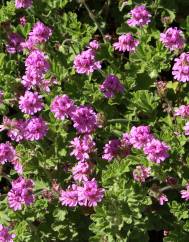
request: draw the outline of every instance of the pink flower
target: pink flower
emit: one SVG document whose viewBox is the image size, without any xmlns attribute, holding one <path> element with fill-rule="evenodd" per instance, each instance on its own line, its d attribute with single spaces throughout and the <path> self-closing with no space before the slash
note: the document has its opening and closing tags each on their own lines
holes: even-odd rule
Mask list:
<svg viewBox="0 0 189 242">
<path fill-rule="evenodd" d="M 111 98 L 115 96 L 115 95 L 119 93 L 123 93 L 124 89 L 124 87 L 120 82 L 118 78 L 114 75 L 109 75 L 102 84 L 101 86 L 100 84 L 100 90 L 104 95 L 107 98 Z"/>
<path fill-rule="evenodd" d="M 164 205 L 167 201 L 168 203 L 168 199 L 166 195 L 162 193 L 162 195 L 161 193 L 159 197 L 158 198 L 159 204 L 162 205 Z"/>
<path fill-rule="evenodd" d="M 177 49 L 182 49 L 184 46 L 185 41 L 183 32 L 176 27 L 172 28 L 173 27 L 169 28 L 168 28 L 165 33 L 161 33 L 160 36 L 160 41 L 164 44 L 166 48 L 170 49 L 171 51 Z"/>
<path fill-rule="evenodd" d="M 187 122 L 183 128 L 186 136 L 189 136 L 189 122 Z"/>
<path fill-rule="evenodd" d="M 13 239 L 17 236 L 14 234 L 10 234 L 9 232 L 10 228 L 6 227 L 1 224 L 0 225 L 0 241 L 3 242 L 13 242 Z"/>
<path fill-rule="evenodd" d="M 104 194 L 105 190 L 103 188 L 99 188 L 96 180 L 94 178 L 91 180 L 85 181 L 82 187 L 80 186 L 77 188 L 78 192 L 78 201 L 79 205 L 84 206 L 92 207 L 93 206 L 97 206 L 97 203 L 101 202 L 104 196 Z"/>
<path fill-rule="evenodd" d="M 181 105 L 180 107 L 175 110 L 174 116 L 180 116 L 184 118 L 189 117 L 189 105 Z"/>
<path fill-rule="evenodd" d="M 146 178 L 150 177 L 151 173 L 151 168 L 149 167 L 145 167 L 142 165 L 138 165 L 133 171 L 133 176 L 134 180 L 143 183 L 141 182 L 145 182 Z"/>
<path fill-rule="evenodd" d="M 27 20 L 25 16 L 21 16 L 23 17 L 20 17 L 19 21 L 22 26 L 25 26 L 27 24 Z"/>
<path fill-rule="evenodd" d="M 156 163 L 160 163 L 165 160 L 165 159 L 169 157 L 168 150 L 170 150 L 170 147 L 163 142 L 160 141 L 154 138 L 145 145 L 143 150 L 149 160 L 154 162 Z"/>
<path fill-rule="evenodd" d="M 60 193 L 60 195 L 59 199 L 62 205 L 62 206 L 66 206 L 73 207 L 77 206 L 78 202 L 78 192 L 77 188 L 78 189 L 77 185 L 74 184 L 70 186 L 64 191 L 63 189 Z"/>
<path fill-rule="evenodd" d="M 42 110 L 44 106 L 44 104 L 42 100 L 42 96 L 37 93 L 39 92 L 34 92 L 26 91 L 24 95 L 19 98 L 19 107 L 22 112 L 28 114 L 32 115 Z"/>
<path fill-rule="evenodd" d="M 86 46 L 90 49 L 94 50 L 98 50 L 100 47 L 100 45 L 98 41 L 97 40 L 93 40 L 91 41 L 90 41 L 88 46 Z"/>
<path fill-rule="evenodd" d="M 9 54 L 14 54 L 20 52 L 24 51 L 23 50 L 22 44 L 24 41 L 24 39 L 20 34 L 16 33 L 9 33 L 8 36 L 8 43 L 6 45 L 6 49 Z"/>
<path fill-rule="evenodd" d="M 188 82 L 189 80 L 189 53 L 183 53 L 178 57 L 180 58 L 175 58 L 175 64 L 174 64 L 172 69 L 172 73 L 174 77 L 174 79 L 175 79 L 181 82 Z"/>
<path fill-rule="evenodd" d="M 181 191 L 180 194 L 181 192 L 181 196 L 184 200 L 188 201 L 189 199 L 189 182 L 186 186 L 186 190 L 181 190 Z"/>
<path fill-rule="evenodd" d="M 144 5 L 143 5 L 135 7 L 132 11 L 131 9 L 130 13 L 131 17 L 127 22 L 129 26 L 139 26 L 141 27 L 150 23 L 151 21 L 150 19 L 152 15 L 149 13 Z"/>
<path fill-rule="evenodd" d="M 0 164 L 4 164 L 9 161 L 10 162 L 15 158 L 16 152 L 14 148 L 7 142 L 8 143 L 1 143 L 0 146 Z"/>
<path fill-rule="evenodd" d="M 67 95 L 64 95 L 60 96 L 56 96 L 52 102 L 51 105 L 51 112 L 53 112 L 56 118 L 62 120 L 69 117 L 70 115 L 75 109 L 74 101 L 70 99 Z"/>
<path fill-rule="evenodd" d="M 4 124 L 0 125 L 0 132 L 4 130 L 8 130 L 8 134 L 7 132 L 8 138 L 9 136 L 11 140 L 18 142 L 22 140 L 23 140 L 24 137 L 25 123 L 23 120 L 14 120 L 14 119 L 12 120 L 7 117 L 3 117 L 3 123 Z"/>
<path fill-rule="evenodd" d="M 22 209 L 22 205 L 29 205 L 33 203 L 34 201 L 34 197 L 33 192 L 34 182 L 30 179 L 26 179 L 22 177 L 20 177 L 18 178 L 12 182 L 12 187 L 10 191 L 8 193 L 8 201 L 10 208 L 11 208 L 15 211 L 20 210 Z"/>
<path fill-rule="evenodd" d="M 82 137 L 75 137 L 71 142 L 71 146 L 73 149 L 73 150 L 70 155 L 74 155 L 78 161 L 85 161 L 89 159 L 91 157 L 88 155 L 95 151 L 95 142 L 93 140 L 91 135 L 85 135 Z"/>
<path fill-rule="evenodd" d="M 88 180 L 88 176 L 91 174 L 91 170 L 92 166 L 91 163 L 87 162 L 79 161 L 72 169 L 72 171 L 73 179 L 76 181 L 82 182 L 80 181 L 86 181 Z"/>
<path fill-rule="evenodd" d="M 15 170 L 15 172 L 16 170 L 18 174 L 21 175 L 23 174 L 23 169 L 22 165 L 19 160 L 20 159 L 16 158 L 12 160 L 11 163 L 13 166 Z"/>
<path fill-rule="evenodd" d="M 121 143 L 119 139 L 114 139 L 112 140 L 111 140 L 106 144 L 105 145 L 103 149 L 104 149 L 102 158 L 108 161 L 111 161 L 118 156 L 120 151 Z"/>
<path fill-rule="evenodd" d="M 129 34 L 125 34 L 121 35 L 118 39 L 118 42 L 115 42 L 113 45 L 114 49 L 119 51 L 122 52 L 128 51 L 129 52 L 133 52 L 135 51 L 137 46 L 139 45 L 139 41 L 135 39 L 134 38 L 131 33 L 127 33 Z"/>
<path fill-rule="evenodd" d="M 153 136 L 150 132 L 150 128 L 151 127 L 142 125 L 137 127 L 133 126 L 130 132 L 129 139 L 130 143 L 132 144 L 134 148 L 139 149 L 143 148 L 147 143 L 148 142 L 153 138 Z"/>
<path fill-rule="evenodd" d="M 43 138 L 46 134 L 48 129 L 46 122 L 40 117 L 32 117 L 32 118 L 26 121 L 25 134 L 24 132 L 25 139 L 30 141 L 39 140 Z"/>
<path fill-rule="evenodd" d="M 31 49 L 38 44 L 44 43 L 45 42 L 49 39 L 52 34 L 52 29 L 48 27 L 43 23 L 39 21 L 33 26 L 31 33 L 30 31 L 29 36 L 29 37 L 27 41 L 25 43 L 25 48 Z"/>
<path fill-rule="evenodd" d="M 97 61 L 95 57 L 95 52 L 91 49 L 87 49 L 89 50 L 83 51 L 82 50 L 81 54 L 77 54 L 79 55 L 75 56 L 74 63 L 74 67 L 77 73 L 82 74 L 86 74 L 88 75 L 96 70 L 101 69 L 101 65 L 100 61 Z"/>
<path fill-rule="evenodd" d="M 83 106 L 79 106 L 81 107 L 77 107 L 73 113 L 72 111 L 71 118 L 74 124 L 75 125 L 73 125 L 76 129 L 78 133 L 90 133 L 94 131 L 97 127 L 97 116 L 96 114 L 91 107 Z"/>
<path fill-rule="evenodd" d="M 32 0 L 15 0 L 15 5 L 17 9 L 22 8 L 28 8 L 32 6 Z"/>
</svg>

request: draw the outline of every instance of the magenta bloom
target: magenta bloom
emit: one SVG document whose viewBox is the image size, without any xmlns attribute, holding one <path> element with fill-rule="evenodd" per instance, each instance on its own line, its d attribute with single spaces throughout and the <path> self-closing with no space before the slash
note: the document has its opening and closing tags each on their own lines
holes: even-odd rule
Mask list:
<svg viewBox="0 0 189 242">
<path fill-rule="evenodd" d="M 83 106 L 78 106 L 75 111 L 72 113 L 71 118 L 74 124 L 74 128 L 76 128 L 77 132 L 80 133 L 90 133 L 94 131 L 97 127 L 97 116 L 96 114 L 91 107 Z"/>
<path fill-rule="evenodd" d="M 15 5 L 17 9 L 22 8 L 28 8 L 32 6 L 32 0 L 15 0 Z"/>
<path fill-rule="evenodd" d="M 27 205 L 27 206 L 33 203 L 34 201 L 34 197 L 33 192 L 34 182 L 30 179 L 26 179 L 22 177 L 20 177 L 18 178 L 12 182 L 12 187 L 10 191 L 8 193 L 8 201 L 10 208 L 11 208 L 15 211 L 20 210 L 22 209 L 22 205 Z"/>
<path fill-rule="evenodd" d="M 177 49 L 182 49 L 184 46 L 185 41 L 183 32 L 176 27 L 172 28 L 173 27 L 169 28 L 168 28 L 165 33 L 161 33 L 160 36 L 160 41 L 164 44 L 166 48 L 170 49 L 171 51 Z"/>
<path fill-rule="evenodd" d="M 58 119 L 63 120 L 66 118 L 68 118 L 70 115 L 75 109 L 74 101 L 70 99 L 67 95 L 64 95 L 60 96 L 56 96 L 52 102 L 51 105 L 51 112 L 53 112 L 55 117 Z"/>
<path fill-rule="evenodd" d="M 33 50 L 29 55 L 25 61 L 25 65 L 27 70 L 31 69 L 29 68 L 36 70 L 34 71 L 38 71 L 42 73 L 44 72 L 44 73 L 48 71 L 50 67 L 48 60 L 47 62 L 47 57 L 42 51 L 38 50 Z"/>
<path fill-rule="evenodd" d="M 158 198 L 159 203 L 161 206 L 165 204 L 167 201 L 168 203 L 168 199 L 166 195 L 162 193 L 161 195 L 160 193 L 160 196 Z"/>
<path fill-rule="evenodd" d="M 24 135 L 26 140 L 32 141 L 36 140 L 40 140 L 41 139 L 46 135 L 48 128 L 46 122 L 40 117 L 32 117 L 32 118 L 26 121 L 25 133 Z"/>
<path fill-rule="evenodd" d="M 115 157 L 119 155 L 121 147 L 121 143 L 120 140 L 116 139 L 112 139 L 114 140 L 110 140 L 106 145 L 105 143 L 104 150 L 102 158 L 108 161 L 112 161 Z"/>
<path fill-rule="evenodd" d="M 83 187 L 78 187 L 78 201 L 79 205 L 84 206 L 92 207 L 93 206 L 97 206 L 97 203 L 101 202 L 104 196 L 104 194 L 105 190 L 103 188 L 99 188 L 96 180 L 93 177 L 93 179 L 89 181 L 85 181 L 83 185 Z"/>
<path fill-rule="evenodd" d="M 180 194 L 181 192 L 181 196 L 184 200 L 188 201 L 189 199 L 189 182 L 186 186 L 186 190 L 181 190 L 181 191 Z"/>
<path fill-rule="evenodd" d="M 133 171 L 133 176 L 134 180 L 142 183 L 146 181 L 145 180 L 149 177 L 150 177 L 151 173 L 151 168 L 149 167 L 145 167 L 142 165 L 138 165 Z"/>
<path fill-rule="evenodd" d="M 175 64 L 174 64 L 172 69 L 172 73 L 174 77 L 174 79 L 175 79 L 181 82 L 188 82 L 189 80 L 189 53 L 182 53 L 179 58 L 175 58 Z"/>
<path fill-rule="evenodd" d="M 165 159 L 169 157 L 168 150 L 170 150 L 170 147 L 163 142 L 160 141 L 154 138 L 145 145 L 143 150 L 149 160 L 154 162 L 156 163 L 160 163 L 165 160 Z"/>
<path fill-rule="evenodd" d="M 148 126 L 144 126 L 142 125 L 137 127 L 133 126 L 130 132 L 129 139 L 130 143 L 132 144 L 134 148 L 139 149 L 143 148 L 147 143 L 148 142 L 153 138 L 153 136 L 150 132 L 150 127 Z"/>
<path fill-rule="evenodd" d="M 109 75 L 105 80 L 101 86 L 100 84 L 100 90 L 104 95 L 107 98 L 111 98 L 115 96 L 116 94 L 121 93 L 124 91 L 124 87 L 120 82 L 118 78 L 114 75 Z"/>
<path fill-rule="evenodd" d="M 145 25 L 148 25 L 151 21 L 150 19 L 152 15 L 149 13 L 144 5 L 143 5 L 135 7 L 132 11 L 131 9 L 130 13 L 131 17 L 127 22 L 129 26 L 139 26 L 141 27 Z"/>
<path fill-rule="evenodd" d="M 83 181 L 87 181 L 88 179 L 88 177 L 91 173 L 91 167 L 92 169 L 91 163 L 87 162 L 80 161 L 72 168 L 72 172 L 73 178 L 75 181 L 79 181 L 79 182 Z"/>
<path fill-rule="evenodd" d="M 82 74 L 86 74 L 88 75 L 96 70 L 101 69 L 101 65 L 100 61 L 97 61 L 95 57 L 95 53 L 92 49 L 88 49 L 88 50 L 82 52 L 76 56 L 75 55 L 74 63 L 74 67 L 77 73 Z"/>
<path fill-rule="evenodd" d="M 24 174 L 23 173 L 23 169 L 22 165 L 19 160 L 20 159 L 16 158 L 12 160 L 11 163 L 13 166 L 15 171 L 20 175 Z"/>
<path fill-rule="evenodd" d="M 42 96 L 37 93 L 39 92 L 34 92 L 26 91 L 24 95 L 19 98 L 19 107 L 22 112 L 28 114 L 32 115 L 42 110 L 44 106 L 44 104 L 42 100 Z"/>
<path fill-rule="evenodd" d="M 33 50 L 30 54 L 25 61 L 26 71 L 26 72 L 22 79 L 22 83 L 25 87 L 29 89 L 34 86 L 41 86 L 44 78 L 44 76 L 49 69 L 50 67 L 50 65 L 45 54 L 39 50 Z"/>
<path fill-rule="evenodd" d="M 189 136 L 189 122 L 187 122 L 183 128 L 186 136 Z"/>
<path fill-rule="evenodd" d="M 25 16 L 21 16 L 23 17 L 20 17 L 19 21 L 22 26 L 25 26 L 27 24 L 27 20 Z"/>
<path fill-rule="evenodd" d="M 46 42 L 49 39 L 52 34 L 52 29 L 48 27 L 44 24 L 42 22 L 38 21 L 33 27 L 32 31 L 29 33 L 29 37 L 25 44 L 25 47 L 31 49 L 36 45 L 39 44 Z"/>
<path fill-rule="evenodd" d="M 82 137 L 75 137 L 71 142 L 71 146 L 73 149 L 73 150 L 70 155 L 74 155 L 77 160 L 80 161 L 85 161 L 89 159 L 90 157 L 89 155 L 95 151 L 95 143 L 91 135 L 85 135 Z"/>
<path fill-rule="evenodd" d="M 22 120 L 12 120 L 6 117 L 3 117 L 3 123 L 4 124 L 0 125 L 0 132 L 4 130 L 8 130 L 7 134 L 10 139 L 17 142 L 21 141 L 24 137 L 25 122 Z"/>
<path fill-rule="evenodd" d="M 23 49 L 22 44 L 24 41 L 24 39 L 20 34 L 16 33 L 9 33 L 8 36 L 8 42 L 6 46 L 6 49 L 9 54 L 16 54 L 14 53 L 22 52 Z"/>
<path fill-rule="evenodd" d="M 13 239 L 17 236 L 14 234 L 10 234 L 9 231 L 10 229 L 9 228 L 4 226 L 1 224 L 0 225 L 0 241 L 3 242 L 13 242 Z"/>
<path fill-rule="evenodd" d="M 174 116 L 181 116 L 183 118 L 189 117 L 189 105 L 181 105 L 180 107 L 175 110 Z"/>
<path fill-rule="evenodd" d="M 62 206 L 66 206 L 73 207 L 77 206 L 78 202 L 78 192 L 77 188 L 78 189 L 77 185 L 73 184 L 73 185 L 68 187 L 66 191 L 62 190 L 60 193 L 60 195 L 59 199 L 62 205 Z"/>
<path fill-rule="evenodd" d="M 88 46 L 86 46 L 90 49 L 94 50 L 98 50 L 100 47 L 100 45 L 98 41 L 97 40 L 93 40 L 91 41 L 90 41 Z"/>
<path fill-rule="evenodd" d="M 10 143 L 6 142 L 8 143 L 1 143 L 0 146 L 0 164 L 4 164 L 9 161 L 10 162 L 15 158 L 16 152 L 15 150 Z"/>
<path fill-rule="evenodd" d="M 133 52 L 135 51 L 137 46 L 139 45 L 139 41 L 134 38 L 131 33 L 127 33 L 129 34 L 125 34 L 121 35 L 118 39 L 118 42 L 115 42 L 113 45 L 114 49 L 120 51 L 118 52 L 123 52 L 127 51 L 129 52 Z"/>
</svg>

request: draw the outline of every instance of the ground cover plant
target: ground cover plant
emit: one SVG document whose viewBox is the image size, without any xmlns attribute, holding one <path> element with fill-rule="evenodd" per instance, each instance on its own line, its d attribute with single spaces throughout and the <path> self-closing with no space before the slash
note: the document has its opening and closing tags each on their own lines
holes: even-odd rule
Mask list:
<svg viewBox="0 0 189 242">
<path fill-rule="evenodd" d="M 12 1 L 0 0 L 0 7 L 0 226 L 0 242 L 49 242 L 58 241 L 137 242 L 188 242 L 189 228 L 189 145 L 188 141 L 189 131 L 189 97 L 188 93 L 189 71 L 189 18 L 188 14 L 189 2 L 185 0 L 149 0 L 144 1 L 122 0 L 18 0 Z"/>
</svg>

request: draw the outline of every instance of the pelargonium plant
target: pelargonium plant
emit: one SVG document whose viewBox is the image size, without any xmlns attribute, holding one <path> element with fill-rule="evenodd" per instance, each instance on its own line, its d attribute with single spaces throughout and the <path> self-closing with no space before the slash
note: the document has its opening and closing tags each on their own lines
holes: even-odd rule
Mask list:
<svg viewBox="0 0 189 242">
<path fill-rule="evenodd" d="M 0 2 L 0 171 L 0 242 L 49 242 L 53 241 L 94 242 L 188 242 L 189 228 L 189 172 L 189 102 L 188 89 L 189 75 L 188 14 L 189 2 L 176 0 L 113 1 L 61 0 L 57 1 L 47 0 L 8 0 Z"/>
</svg>

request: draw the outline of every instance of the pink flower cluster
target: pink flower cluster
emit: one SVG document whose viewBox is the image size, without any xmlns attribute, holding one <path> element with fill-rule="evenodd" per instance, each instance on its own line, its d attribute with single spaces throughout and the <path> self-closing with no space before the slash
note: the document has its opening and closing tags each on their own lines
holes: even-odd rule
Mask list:
<svg viewBox="0 0 189 242">
<path fill-rule="evenodd" d="M 32 6 L 32 0 L 15 0 L 15 5 L 17 9 L 24 8 L 28 8 Z"/>
<path fill-rule="evenodd" d="M 37 87 L 35 86 L 41 87 L 39 86 L 43 85 L 44 78 L 45 72 L 46 74 L 50 67 L 48 60 L 47 62 L 47 57 L 42 51 L 38 50 L 33 50 L 29 55 L 26 60 L 25 63 L 26 68 L 26 72 L 22 79 L 22 83 L 27 89 L 31 89 L 33 87 Z"/>
<path fill-rule="evenodd" d="M 18 178 L 12 182 L 12 187 L 11 189 L 8 193 L 8 201 L 10 208 L 11 208 L 15 211 L 20 210 L 22 209 L 22 205 L 27 205 L 27 206 L 33 203 L 35 198 L 34 197 L 33 192 L 34 182 L 30 179 L 26 179 L 22 177 L 20 177 Z"/>
<path fill-rule="evenodd" d="M 71 142 L 71 147 L 73 148 L 73 152 L 72 150 L 71 155 L 74 155 L 77 160 L 80 161 L 84 161 L 88 160 L 90 156 L 89 155 L 95 151 L 95 143 L 91 135 L 86 134 L 82 136 L 84 137 L 75 137 Z"/>
<path fill-rule="evenodd" d="M 128 138 L 128 134 L 126 133 L 124 133 L 122 138 L 121 140 L 117 139 L 109 140 L 110 141 L 106 144 L 105 145 L 103 149 L 103 153 L 102 157 L 104 160 L 111 161 L 115 158 L 118 157 L 125 157 L 130 154 L 131 144 Z"/>
<path fill-rule="evenodd" d="M 174 77 L 174 79 L 178 80 L 180 82 L 188 82 L 189 80 L 189 55 L 188 51 L 186 54 L 185 52 L 183 53 L 178 57 L 180 58 L 175 58 L 175 64 L 174 64 L 172 69 L 172 73 Z"/>
<path fill-rule="evenodd" d="M 0 146 L 0 164 L 5 164 L 6 162 L 10 162 L 14 160 L 12 159 L 14 159 L 16 155 L 16 151 L 15 150 L 10 143 L 6 142 L 8 143 L 1 143 Z"/>
<path fill-rule="evenodd" d="M 181 105 L 180 107 L 175 110 L 174 115 L 175 116 L 181 116 L 183 118 L 189 117 L 189 105 Z"/>
<path fill-rule="evenodd" d="M 99 188 L 96 180 L 94 178 L 91 180 L 83 181 L 83 185 L 81 186 L 74 184 L 73 185 L 68 187 L 65 191 L 63 190 L 61 191 L 59 201 L 60 199 L 61 204 L 64 206 L 74 207 L 78 205 L 83 206 L 92 207 L 97 206 L 98 203 L 101 202 L 104 196 L 104 190 L 103 188 Z"/>
<path fill-rule="evenodd" d="M 44 24 L 42 22 L 38 21 L 33 27 L 31 33 L 30 31 L 29 36 L 28 38 L 24 44 L 24 47 L 30 49 L 34 49 L 36 45 L 44 43 L 50 38 L 52 34 L 52 30 Z"/>
<path fill-rule="evenodd" d="M 154 137 L 150 132 L 150 127 L 141 125 L 142 126 L 135 127 L 135 126 L 131 128 L 130 134 L 127 134 L 126 139 L 125 139 L 127 143 L 127 147 L 131 147 L 132 146 L 137 149 L 143 149 L 144 153 L 146 154 L 148 159 L 156 163 L 160 163 L 169 157 L 168 150 L 171 148 L 168 146 L 163 142 L 159 141 L 159 140 L 154 138 Z M 119 140 L 111 140 L 113 141 L 109 141 L 109 143 L 105 145 L 104 150 L 103 159 L 110 161 L 118 155 L 121 147 L 120 142 Z M 125 150 L 128 151 L 128 148 Z M 128 154 L 127 152 L 126 155 Z"/>
<path fill-rule="evenodd" d="M 56 96 L 52 102 L 51 105 L 51 110 L 54 114 L 57 119 L 63 120 L 66 118 L 70 118 L 73 123 L 74 128 L 76 128 L 77 132 L 83 134 L 88 134 L 94 132 L 98 126 L 97 118 L 97 114 L 95 113 L 91 107 L 85 106 L 77 106 L 75 105 L 73 100 L 72 100 L 66 95 L 62 95 L 60 96 Z"/>
<path fill-rule="evenodd" d="M 123 93 L 124 89 L 124 87 L 120 82 L 118 78 L 114 75 L 108 75 L 104 82 L 100 85 L 100 91 L 103 93 L 106 98 L 110 98 L 114 97 L 117 93 Z"/>
<path fill-rule="evenodd" d="M 6 46 L 6 51 L 10 54 L 14 54 L 20 52 L 24 51 L 23 50 L 22 44 L 24 43 L 24 39 L 20 34 L 16 33 L 9 33 L 8 36 L 8 42 Z"/>
<path fill-rule="evenodd" d="M 134 180 L 142 183 L 146 181 L 145 180 L 149 177 L 150 177 L 151 173 L 151 168 L 149 167 L 145 167 L 142 165 L 138 165 L 133 171 L 133 176 Z"/>
<path fill-rule="evenodd" d="M 130 13 L 131 17 L 127 22 L 129 26 L 139 26 L 141 27 L 150 23 L 151 22 L 150 17 L 151 19 L 151 14 L 149 13 L 144 5 L 143 5 L 135 7 L 132 11 L 131 9 Z"/>
<path fill-rule="evenodd" d="M 88 46 L 87 47 L 88 49 L 97 50 L 100 48 L 100 45 L 98 41 L 97 40 L 94 40 L 90 41 Z"/>
<path fill-rule="evenodd" d="M 73 178 L 75 181 L 79 181 L 79 182 L 83 181 L 87 181 L 89 179 L 88 177 L 92 172 L 92 168 L 93 166 L 91 162 L 81 161 L 80 161 L 72 168 L 72 172 Z"/>
<path fill-rule="evenodd" d="M 7 130 L 8 130 L 7 135 L 14 141 L 19 142 L 22 140 L 26 140 L 30 141 L 42 139 L 46 134 L 48 129 L 46 122 L 40 117 L 37 117 L 33 116 L 32 118 L 25 120 L 12 120 L 6 117 L 4 117 L 2 126 L 1 127 L 0 131 Z"/>
<path fill-rule="evenodd" d="M 10 234 L 10 231 L 9 233 L 10 228 L 6 227 L 1 224 L 0 225 L 0 241 L 3 242 L 13 242 L 13 239 L 17 236 L 14 234 Z"/>
<path fill-rule="evenodd" d="M 115 42 L 113 45 L 114 49 L 120 51 L 118 52 L 123 52 L 127 51 L 129 52 L 133 52 L 135 51 L 137 46 L 139 45 L 139 41 L 134 38 L 131 33 L 127 33 L 122 35 L 118 38 L 118 42 Z"/>
<path fill-rule="evenodd" d="M 100 61 L 97 61 L 96 58 L 96 53 L 93 48 L 92 50 L 90 47 L 90 49 L 83 51 L 75 57 L 74 62 L 74 68 L 78 74 L 85 74 L 89 75 L 89 74 L 94 72 L 96 70 L 101 69 L 101 65 Z"/>
<path fill-rule="evenodd" d="M 173 27 L 166 29 L 165 33 L 161 33 L 160 36 L 160 41 L 164 44 L 166 48 L 170 49 L 172 51 L 176 49 L 182 49 L 184 46 L 185 41 L 183 32 L 176 27 L 172 28 Z"/>
<path fill-rule="evenodd" d="M 74 111 L 76 107 L 75 108 L 74 101 L 70 99 L 67 95 L 62 95 L 60 96 L 56 96 L 52 102 L 51 105 L 51 112 L 53 112 L 56 119 L 64 120 L 66 118 L 71 117 L 72 112 Z"/>
<path fill-rule="evenodd" d="M 168 202 L 168 199 L 166 195 L 162 193 L 160 193 L 158 197 L 159 204 L 162 206 L 163 205 L 167 202 Z"/>
<path fill-rule="evenodd" d="M 24 95 L 19 98 L 19 107 L 22 112 L 27 114 L 32 115 L 42 110 L 44 106 L 44 104 L 42 100 L 42 96 L 37 93 L 39 92 L 36 92 L 26 91 Z"/>
<path fill-rule="evenodd" d="M 183 128 L 186 136 L 189 136 L 189 122 L 187 122 Z"/>
<path fill-rule="evenodd" d="M 181 196 L 184 200 L 188 201 L 189 199 L 189 182 L 186 186 L 186 190 L 181 190 L 181 191 L 180 194 L 181 192 Z"/>
</svg>

